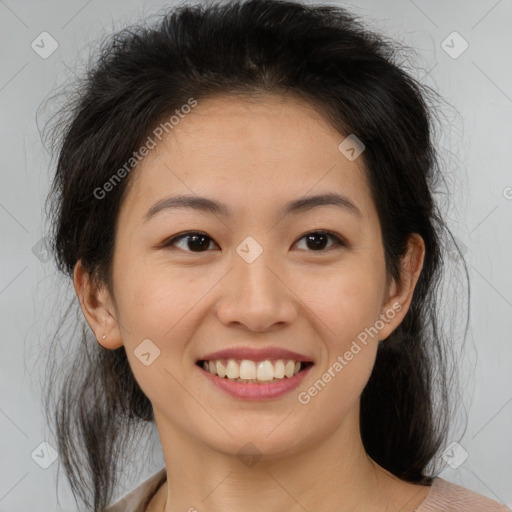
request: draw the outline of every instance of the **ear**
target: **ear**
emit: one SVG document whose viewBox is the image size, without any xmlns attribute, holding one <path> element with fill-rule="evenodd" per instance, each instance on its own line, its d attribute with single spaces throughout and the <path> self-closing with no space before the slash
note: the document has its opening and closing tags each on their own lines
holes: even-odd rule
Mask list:
<svg viewBox="0 0 512 512">
<path fill-rule="evenodd" d="M 115 315 L 115 309 L 106 285 L 96 286 L 93 280 L 80 260 L 75 264 L 73 282 L 75 291 L 79 299 L 82 310 L 87 322 L 94 333 L 98 342 L 107 349 L 114 349 L 123 345 L 119 325 Z"/>
<path fill-rule="evenodd" d="M 379 340 L 384 340 L 397 328 L 405 316 L 410 306 L 412 299 L 414 290 L 423 267 L 425 252 L 425 245 L 421 235 L 414 233 L 409 236 L 408 243 L 408 247 L 406 253 L 402 259 L 400 273 L 401 282 L 397 283 L 395 279 L 392 279 L 383 304 L 380 317 L 384 322 L 384 328 L 379 331 Z"/>
</svg>

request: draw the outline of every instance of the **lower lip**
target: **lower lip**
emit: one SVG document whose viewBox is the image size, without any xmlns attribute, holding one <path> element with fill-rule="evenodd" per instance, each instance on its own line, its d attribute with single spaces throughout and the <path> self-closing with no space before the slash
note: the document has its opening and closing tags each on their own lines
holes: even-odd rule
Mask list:
<svg viewBox="0 0 512 512">
<path fill-rule="evenodd" d="M 230 380 L 226 378 L 222 378 L 200 367 L 197 368 L 209 379 L 212 384 L 233 397 L 248 400 L 260 400 L 280 398 L 299 386 L 299 385 L 309 372 L 313 365 L 306 368 L 291 378 L 287 378 L 271 383 L 243 383 Z"/>
</svg>

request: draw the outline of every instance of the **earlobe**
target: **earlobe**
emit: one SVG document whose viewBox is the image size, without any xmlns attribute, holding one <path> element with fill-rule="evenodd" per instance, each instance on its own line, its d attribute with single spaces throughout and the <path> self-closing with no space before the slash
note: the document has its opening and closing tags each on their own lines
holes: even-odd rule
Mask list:
<svg viewBox="0 0 512 512">
<path fill-rule="evenodd" d="M 89 273 L 84 267 L 80 259 L 75 265 L 73 277 L 73 283 L 75 291 L 79 300 L 82 311 L 87 322 L 93 332 L 99 344 L 109 349 L 114 349 L 119 347 L 123 344 L 117 319 L 115 317 L 109 293 L 106 286 L 100 286 L 95 285 Z"/>
</svg>

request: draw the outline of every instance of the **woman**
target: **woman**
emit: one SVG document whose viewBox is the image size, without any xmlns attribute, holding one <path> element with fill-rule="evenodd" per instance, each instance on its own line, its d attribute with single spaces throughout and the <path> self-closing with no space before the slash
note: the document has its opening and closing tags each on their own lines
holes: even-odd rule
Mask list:
<svg viewBox="0 0 512 512">
<path fill-rule="evenodd" d="M 72 105 L 70 122 L 63 126 L 52 196 L 53 247 L 60 269 L 71 278 L 88 328 L 83 330 L 83 348 L 58 391 L 54 414 L 59 452 L 75 495 L 94 511 L 261 510 L 275 511 L 506 510 L 501 504 L 436 477 L 430 465 L 446 445 L 449 411 L 445 356 L 447 345 L 438 324 L 435 293 L 442 274 L 442 237 L 449 233 L 434 203 L 430 187 L 439 177 L 425 90 L 394 63 L 395 44 L 364 28 L 344 9 L 267 0 L 181 7 L 168 13 L 155 27 L 136 26 L 115 35 L 102 49 Z M 112 506 L 120 458 L 128 451 L 134 427 L 156 422 L 166 466 Z"/>
</svg>

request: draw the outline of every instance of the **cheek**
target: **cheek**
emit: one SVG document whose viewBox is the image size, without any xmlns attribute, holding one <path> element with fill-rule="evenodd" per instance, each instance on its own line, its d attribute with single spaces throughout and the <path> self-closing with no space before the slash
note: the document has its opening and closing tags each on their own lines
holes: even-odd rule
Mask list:
<svg viewBox="0 0 512 512">
<path fill-rule="evenodd" d="M 324 339 L 328 341 L 329 347 L 336 350 L 342 350 L 361 333 L 373 325 L 379 317 L 384 286 L 384 276 L 380 274 L 376 266 L 362 262 L 362 264 L 345 265 L 322 275 L 312 275 L 300 285 L 299 295 L 314 315 L 309 316 L 316 320 L 318 328 L 324 333 Z"/>
<path fill-rule="evenodd" d="M 129 258 L 120 256 L 116 263 L 118 271 L 116 289 L 119 307 L 122 316 L 121 320 L 126 326 L 130 343 L 135 343 L 137 339 L 149 338 L 154 339 L 156 344 L 160 344 L 166 336 L 169 337 L 173 331 L 198 299 L 203 292 L 200 283 L 194 283 L 187 272 L 161 267 L 153 262 L 145 260 L 139 255 L 132 253 Z"/>
<path fill-rule="evenodd" d="M 379 273 L 379 267 L 371 264 L 354 264 L 340 269 L 321 279 L 317 276 L 309 282 L 313 285 L 302 289 L 303 296 L 307 297 L 304 301 L 312 312 L 310 316 L 324 342 L 325 355 L 318 370 L 321 382 L 305 391 L 308 396 L 303 397 L 305 401 L 318 395 L 317 405 L 320 409 L 328 404 L 329 400 L 335 400 L 339 407 L 333 414 L 342 414 L 346 407 L 350 408 L 359 397 L 369 378 L 374 364 L 379 338 L 375 325 L 379 318 L 382 294 L 384 285 L 384 275 Z"/>
<path fill-rule="evenodd" d="M 305 407 L 310 418 L 323 417 L 324 429 L 330 430 L 341 424 L 348 414 L 353 411 L 371 375 L 375 360 L 378 344 L 378 336 L 370 336 L 370 329 L 378 317 L 378 306 L 377 293 L 372 285 L 364 286 L 362 281 L 351 278 L 346 280 L 331 281 L 328 290 L 324 290 L 323 302 L 319 302 L 315 312 L 322 321 L 318 323 L 324 342 L 325 356 L 316 370 L 315 378 L 310 380 L 307 385 L 301 388 L 297 397 L 300 407 Z M 345 287 L 349 282 L 352 287 Z"/>
<path fill-rule="evenodd" d="M 121 278 L 118 288 L 119 306 L 123 340 L 130 366 L 137 382 L 146 396 L 151 400 L 152 404 L 168 405 L 169 397 L 172 397 L 173 403 L 178 409 L 186 407 L 187 395 L 183 394 L 180 384 L 185 378 L 190 369 L 182 363 L 186 360 L 186 365 L 193 364 L 187 359 L 186 344 L 197 321 L 193 313 L 193 307 L 205 292 L 200 286 L 190 288 L 187 277 L 176 275 L 171 279 L 163 279 L 161 274 L 152 267 L 145 265 Z M 185 289 L 194 289 L 195 293 L 185 294 Z"/>
</svg>

